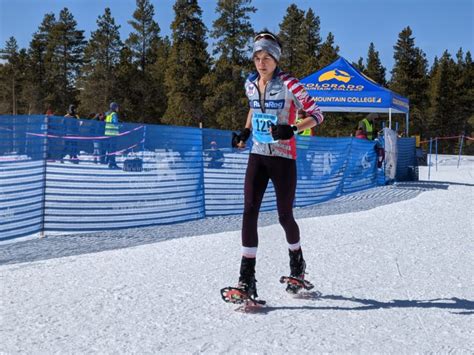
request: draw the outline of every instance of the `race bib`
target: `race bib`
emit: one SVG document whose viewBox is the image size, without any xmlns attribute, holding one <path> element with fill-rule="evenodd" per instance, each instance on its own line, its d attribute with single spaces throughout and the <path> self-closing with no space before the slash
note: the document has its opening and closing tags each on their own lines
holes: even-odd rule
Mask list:
<svg viewBox="0 0 474 355">
<path fill-rule="evenodd" d="M 269 114 L 263 113 L 255 113 L 254 111 L 252 118 L 252 128 L 253 128 L 252 132 L 253 136 L 257 142 L 262 143 L 274 143 L 276 142 L 273 138 L 270 131 L 271 124 L 276 125 L 278 119 L 276 115 Z"/>
</svg>

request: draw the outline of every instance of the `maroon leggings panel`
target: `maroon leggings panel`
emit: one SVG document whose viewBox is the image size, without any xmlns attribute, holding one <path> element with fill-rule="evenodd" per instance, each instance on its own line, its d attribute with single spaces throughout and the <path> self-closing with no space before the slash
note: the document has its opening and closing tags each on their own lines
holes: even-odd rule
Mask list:
<svg viewBox="0 0 474 355">
<path fill-rule="evenodd" d="M 292 159 L 266 156 L 255 154 L 250 154 L 246 173 L 244 189 L 244 207 L 242 231 L 242 245 L 245 247 L 258 247 L 258 240 L 257 223 L 262 200 L 269 181 L 271 179 L 275 189 L 279 221 L 285 231 L 286 239 L 289 244 L 294 244 L 299 242 L 300 238 L 300 234 L 298 226 L 293 216 L 293 204 L 295 196 L 297 176 L 296 169 L 296 161 Z"/>
</svg>

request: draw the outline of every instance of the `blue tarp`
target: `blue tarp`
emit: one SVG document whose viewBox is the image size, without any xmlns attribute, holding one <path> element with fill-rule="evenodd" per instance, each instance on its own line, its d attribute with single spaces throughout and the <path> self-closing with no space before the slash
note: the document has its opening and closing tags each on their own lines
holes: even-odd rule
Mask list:
<svg viewBox="0 0 474 355">
<path fill-rule="evenodd" d="M 409 113 L 409 100 L 381 86 L 368 77 L 363 74 L 354 67 L 344 58 L 340 57 L 331 64 L 320 70 L 302 79 L 301 80 L 309 94 L 315 98 L 322 111 L 333 112 L 382 112 L 405 113 Z"/>
</svg>

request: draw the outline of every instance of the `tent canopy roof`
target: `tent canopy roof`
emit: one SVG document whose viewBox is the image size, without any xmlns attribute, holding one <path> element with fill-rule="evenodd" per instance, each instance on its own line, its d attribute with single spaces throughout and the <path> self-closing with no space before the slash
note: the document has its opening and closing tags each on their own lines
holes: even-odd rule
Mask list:
<svg viewBox="0 0 474 355">
<path fill-rule="evenodd" d="M 324 68 L 300 80 L 304 85 L 309 94 L 315 98 L 322 111 L 329 112 L 376 112 L 383 113 L 387 112 L 398 113 L 409 113 L 409 100 L 378 84 L 358 70 L 341 56 L 337 60 Z"/>
</svg>

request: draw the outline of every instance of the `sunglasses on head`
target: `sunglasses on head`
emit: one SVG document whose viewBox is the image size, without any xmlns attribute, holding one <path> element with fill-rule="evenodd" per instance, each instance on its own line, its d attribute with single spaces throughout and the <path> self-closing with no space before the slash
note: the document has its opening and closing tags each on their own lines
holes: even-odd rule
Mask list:
<svg viewBox="0 0 474 355">
<path fill-rule="evenodd" d="M 273 34 L 269 33 L 260 33 L 254 37 L 254 41 L 256 41 L 262 39 L 270 39 L 276 41 L 274 42 L 278 42 L 276 38 Z"/>
</svg>

